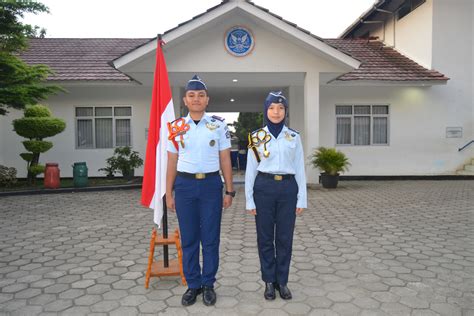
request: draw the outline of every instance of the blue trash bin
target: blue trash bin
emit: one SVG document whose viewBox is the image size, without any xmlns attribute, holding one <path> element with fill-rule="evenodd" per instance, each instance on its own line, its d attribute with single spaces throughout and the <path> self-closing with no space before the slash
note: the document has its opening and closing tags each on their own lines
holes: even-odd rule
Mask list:
<svg viewBox="0 0 474 316">
<path fill-rule="evenodd" d="M 238 158 L 239 168 L 241 170 L 245 170 L 246 168 L 247 151 L 245 150 L 239 150 L 238 154 Z"/>
<path fill-rule="evenodd" d="M 231 160 L 232 168 L 234 169 L 238 169 L 238 151 L 236 150 L 231 150 Z"/>
</svg>

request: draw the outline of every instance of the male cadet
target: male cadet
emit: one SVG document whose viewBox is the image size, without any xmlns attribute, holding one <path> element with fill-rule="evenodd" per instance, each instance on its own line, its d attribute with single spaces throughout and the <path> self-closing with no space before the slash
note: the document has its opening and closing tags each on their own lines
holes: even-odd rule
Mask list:
<svg viewBox="0 0 474 316">
<path fill-rule="evenodd" d="M 176 210 L 180 228 L 183 253 L 183 268 L 188 287 L 182 298 L 182 305 L 187 306 L 194 304 L 198 295 L 203 293 L 203 301 L 206 306 L 214 305 L 216 301 L 216 295 L 213 287 L 219 263 L 219 248 L 222 208 L 229 208 L 236 193 L 233 189 L 230 153 L 230 133 L 224 119 L 216 116 L 208 116 L 205 111 L 209 101 L 206 85 L 196 74 L 187 84 L 183 100 L 190 113 L 186 117 L 182 117 L 168 124 L 170 132 L 168 147 L 168 162 L 166 184 L 166 200 L 168 208 Z M 222 169 L 226 189 L 224 199 L 222 193 L 223 185 L 218 169 Z M 203 261 L 202 272 L 199 262 L 200 244 L 202 245 Z M 175 198 L 172 194 L 174 188 Z"/>
</svg>

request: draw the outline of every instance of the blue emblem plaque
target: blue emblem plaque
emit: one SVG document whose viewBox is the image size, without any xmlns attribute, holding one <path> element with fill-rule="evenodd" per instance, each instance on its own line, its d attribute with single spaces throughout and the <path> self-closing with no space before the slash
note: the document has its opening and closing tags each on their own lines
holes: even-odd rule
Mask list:
<svg viewBox="0 0 474 316">
<path fill-rule="evenodd" d="M 251 52 L 254 46 L 254 38 L 251 32 L 247 28 L 240 26 L 235 26 L 226 32 L 225 39 L 225 46 L 228 52 L 233 55 L 239 57 L 245 56 Z"/>
</svg>

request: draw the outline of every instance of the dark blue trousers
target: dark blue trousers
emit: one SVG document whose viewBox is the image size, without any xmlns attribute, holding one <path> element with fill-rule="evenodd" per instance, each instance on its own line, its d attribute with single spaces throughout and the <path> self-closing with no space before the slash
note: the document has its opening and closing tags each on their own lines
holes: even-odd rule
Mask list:
<svg viewBox="0 0 474 316">
<path fill-rule="evenodd" d="M 282 285 L 286 285 L 288 281 L 289 269 L 291 260 L 293 236 L 296 217 L 296 210 L 298 186 L 294 178 L 287 179 L 279 181 L 259 175 L 257 175 L 254 186 L 254 198 L 257 213 L 256 218 L 257 240 L 261 267 L 262 279 L 265 283 L 272 282 L 276 282 Z"/>
<path fill-rule="evenodd" d="M 221 228 L 222 206 L 223 201 L 222 192 L 223 186 L 220 175 L 209 176 L 204 179 L 193 179 L 177 176 L 174 186 L 175 196 L 176 211 L 180 229 L 183 254 L 183 271 L 189 288 L 199 288 L 202 286 L 213 286 L 218 268 L 219 260 L 220 226 Z M 200 244 L 202 245 L 203 263 L 202 272 L 199 259 L 200 254 Z"/>
</svg>

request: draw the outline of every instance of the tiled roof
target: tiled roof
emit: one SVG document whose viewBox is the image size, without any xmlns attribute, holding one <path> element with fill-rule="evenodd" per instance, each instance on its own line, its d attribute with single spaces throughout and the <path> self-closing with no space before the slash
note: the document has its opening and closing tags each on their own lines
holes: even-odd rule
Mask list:
<svg viewBox="0 0 474 316">
<path fill-rule="evenodd" d="M 338 81 L 352 81 L 356 80 L 373 81 L 404 81 L 408 82 L 425 81 L 435 81 L 442 82 L 450 79 L 437 71 L 427 69 L 390 47 L 385 46 L 381 41 L 370 41 L 366 39 L 323 39 L 326 43 L 349 54 L 362 62 L 359 68 L 349 72 L 337 78 Z"/>
<path fill-rule="evenodd" d="M 150 41 L 150 39 L 81 39 L 59 38 L 31 39 L 29 49 L 20 56 L 29 64 L 45 64 L 51 67 L 55 73 L 47 80 L 56 81 L 101 81 L 105 80 L 120 81 L 128 81 L 133 80 L 109 64 L 113 60 L 127 52 L 136 48 Z M 368 80 L 373 81 L 445 81 L 449 79 L 439 72 L 425 68 L 391 48 L 384 46 L 380 41 L 369 41 L 365 39 L 323 39 L 326 43 L 348 54 L 362 62 L 360 67 L 337 78 L 338 81 Z"/>
<path fill-rule="evenodd" d="M 64 38 L 45 38 L 41 39 L 31 39 L 29 49 L 21 54 L 20 57 L 29 64 L 47 64 L 55 73 L 47 79 L 51 81 L 69 81 L 73 80 L 88 81 L 129 81 L 134 80 L 113 67 L 109 62 L 119 56 L 140 46 L 149 41 L 149 39 L 122 39 L 116 38 L 86 39 Z"/>
</svg>

